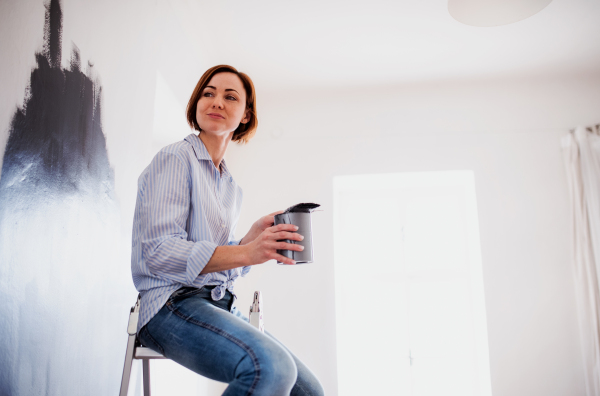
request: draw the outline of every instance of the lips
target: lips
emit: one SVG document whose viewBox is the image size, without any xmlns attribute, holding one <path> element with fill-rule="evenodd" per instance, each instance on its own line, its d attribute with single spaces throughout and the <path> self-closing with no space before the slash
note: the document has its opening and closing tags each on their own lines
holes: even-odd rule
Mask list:
<svg viewBox="0 0 600 396">
<path fill-rule="evenodd" d="M 223 119 L 226 118 L 221 115 L 217 113 L 209 113 L 208 116 L 214 119 Z"/>
</svg>

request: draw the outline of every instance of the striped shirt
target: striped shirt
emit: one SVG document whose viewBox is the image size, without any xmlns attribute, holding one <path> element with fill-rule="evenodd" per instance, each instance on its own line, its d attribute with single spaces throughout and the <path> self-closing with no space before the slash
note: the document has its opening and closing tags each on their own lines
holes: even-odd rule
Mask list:
<svg viewBox="0 0 600 396">
<path fill-rule="evenodd" d="M 133 224 L 131 269 L 135 286 L 141 294 L 140 316 L 138 323 L 138 330 L 146 324 L 162 307 L 174 291 L 184 286 L 201 287 L 205 285 L 218 285 L 212 291 L 212 299 L 219 300 L 223 297 L 226 289 L 232 291 L 234 280 L 249 273 L 250 266 L 199 275 L 212 256 L 217 246 L 239 244 L 240 240 L 234 240 L 233 236 L 241 209 L 242 191 L 229 172 L 223 159 L 221 163 L 221 173 L 217 170 L 204 144 L 198 136 L 191 134 L 182 141 L 162 148 L 138 179 L 138 192 Z"/>
</svg>

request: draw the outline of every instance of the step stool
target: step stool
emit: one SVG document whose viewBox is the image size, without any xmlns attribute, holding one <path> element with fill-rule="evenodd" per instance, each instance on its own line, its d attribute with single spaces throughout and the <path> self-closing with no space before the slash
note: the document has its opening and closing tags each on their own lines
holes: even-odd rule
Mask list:
<svg viewBox="0 0 600 396">
<path fill-rule="evenodd" d="M 127 396 L 131 373 L 132 363 L 133 359 L 143 360 L 143 382 L 144 396 L 151 396 L 150 377 L 150 359 L 166 359 L 163 355 L 141 345 L 138 340 L 136 335 L 139 315 L 140 297 L 139 294 L 137 300 L 130 312 L 128 327 L 128 340 L 122 379 L 120 391 L 120 396 Z"/>
</svg>

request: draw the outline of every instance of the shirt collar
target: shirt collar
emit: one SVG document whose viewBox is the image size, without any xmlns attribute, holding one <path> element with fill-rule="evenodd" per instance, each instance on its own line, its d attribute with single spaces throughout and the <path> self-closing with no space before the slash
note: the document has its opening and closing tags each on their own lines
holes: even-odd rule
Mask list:
<svg viewBox="0 0 600 396">
<path fill-rule="evenodd" d="M 188 135 L 184 140 L 191 144 L 194 152 L 198 160 L 207 160 L 212 161 L 212 158 L 209 153 L 206 147 L 202 141 L 197 135 L 192 133 L 192 134 Z M 221 166 L 223 171 L 221 176 L 231 176 L 231 175 L 227 167 L 224 157 L 221 162 Z"/>
</svg>

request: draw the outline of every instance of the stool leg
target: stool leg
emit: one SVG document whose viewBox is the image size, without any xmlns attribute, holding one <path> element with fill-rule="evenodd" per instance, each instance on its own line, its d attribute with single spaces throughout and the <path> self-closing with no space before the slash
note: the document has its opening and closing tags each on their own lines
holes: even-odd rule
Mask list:
<svg viewBox="0 0 600 396">
<path fill-rule="evenodd" d="M 151 396 L 150 374 L 150 360 L 148 359 L 143 359 L 143 376 L 144 392 L 144 396 Z"/>
<path fill-rule="evenodd" d="M 135 335 L 130 335 L 128 338 L 127 348 L 126 353 L 124 366 L 121 385 L 120 392 L 120 396 L 127 396 L 128 392 L 129 385 L 132 365 L 133 356 L 135 349 Z"/>
</svg>

